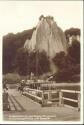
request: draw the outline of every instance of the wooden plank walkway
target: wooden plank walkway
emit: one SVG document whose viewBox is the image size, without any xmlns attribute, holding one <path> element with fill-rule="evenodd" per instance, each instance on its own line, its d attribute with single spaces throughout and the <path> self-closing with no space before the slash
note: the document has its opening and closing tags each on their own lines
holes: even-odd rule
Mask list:
<svg viewBox="0 0 84 125">
<path fill-rule="evenodd" d="M 10 111 L 5 111 L 3 117 L 4 115 L 4 120 L 13 121 L 11 120 L 20 121 L 35 121 L 39 120 L 46 121 L 70 121 L 68 120 L 73 121 L 79 121 L 80 119 L 80 112 L 77 111 L 77 110 L 66 107 L 58 107 L 54 105 L 55 106 L 47 107 L 43 107 L 38 103 L 32 100 L 25 96 L 24 96 L 17 92 L 17 90 L 12 90 L 12 91 L 10 90 L 9 94 L 10 94 L 12 106 L 15 105 L 16 108 Z M 12 102 L 13 100 L 13 104 Z M 20 109 L 22 110 L 19 110 Z"/>
</svg>

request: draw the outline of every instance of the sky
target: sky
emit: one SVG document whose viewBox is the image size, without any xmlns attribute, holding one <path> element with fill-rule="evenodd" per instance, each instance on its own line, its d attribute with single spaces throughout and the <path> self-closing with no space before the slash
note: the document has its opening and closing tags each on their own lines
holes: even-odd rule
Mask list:
<svg viewBox="0 0 84 125">
<path fill-rule="evenodd" d="M 37 25 L 37 24 L 39 20 L 40 15 L 44 14 L 42 15 L 46 16 L 49 15 L 53 16 L 55 21 L 56 21 L 57 25 L 63 29 L 61 30 L 65 30 L 68 29 L 72 27 L 79 28 L 81 28 L 82 18 L 83 14 L 82 12 L 83 10 L 82 1 L 0 1 L 0 33 L 1 35 L 5 35 L 11 32 L 15 33 L 32 28 Z"/>
</svg>

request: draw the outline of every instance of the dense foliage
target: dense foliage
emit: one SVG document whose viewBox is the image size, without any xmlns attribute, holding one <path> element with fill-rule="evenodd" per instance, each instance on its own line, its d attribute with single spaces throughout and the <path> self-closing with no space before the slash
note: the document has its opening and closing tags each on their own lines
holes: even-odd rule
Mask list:
<svg viewBox="0 0 84 125">
<path fill-rule="evenodd" d="M 14 65 L 14 61 L 17 54 L 18 49 L 22 47 L 24 44 L 26 39 L 30 39 L 34 30 L 36 29 L 34 28 L 32 29 L 23 31 L 23 32 L 15 34 L 11 33 L 10 33 L 7 35 L 3 37 L 3 74 L 10 73 L 8 72 L 13 72 L 15 68 Z"/>
<path fill-rule="evenodd" d="M 17 67 L 17 72 L 21 75 L 28 75 L 29 74 L 30 76 L 31 72 L 35 74 L 36 75 L 40 75 L 49 71 L 50 70 L 49 61 L 47 56 L 45 52 L 44 51 L 42 52 L 35 51 L 30 53 L 27 52 L 29 51 L 24 51 L 26 50 L 22 48 L 20 49 L 19 49 L 16 59 L 15 63 L 15 67 Z"/>
<path fill-rule="evenodd" d="M 67 36 L 68 35 L 72 36 L 73 35 L 80 35 L 80 29 L 78 28 L 72 28 L 65 30 L 65 35 Z"/>
<path fill-rule="evenodd" d="M 75 42 L 74 40 L 72 44 L 68 49 L 68 53 L 66 54 L 63 52 L 57 53 L 53 60 L 56 66 L 60 67 L 59 68 L 58 72 L 55 74 L 54 79 L 58 82 L 79 82 L 80 80 L 80 44 L 76 39 Z"/>
</svg>

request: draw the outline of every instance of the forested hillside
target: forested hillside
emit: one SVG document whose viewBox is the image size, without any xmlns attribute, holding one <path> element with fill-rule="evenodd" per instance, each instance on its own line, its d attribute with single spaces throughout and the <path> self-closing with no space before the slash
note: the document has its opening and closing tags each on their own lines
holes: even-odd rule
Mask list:
<svg viewBox="0 0 84 125">
<path fill-rule="evenodd" d="M 15 58 L 17 54 L 17 50 L 23 46 L 24 44 L 26 39 L 30 39 L 34 30 L 36 29 L 34 27 L 33 29 L 27 30 L 24 31 L 16 34 L 10 33 L 4 36 L 3 37 L 3 74 L 10 72 L 13 72 L 15 67 L 14 66 Z"/>
</svg>

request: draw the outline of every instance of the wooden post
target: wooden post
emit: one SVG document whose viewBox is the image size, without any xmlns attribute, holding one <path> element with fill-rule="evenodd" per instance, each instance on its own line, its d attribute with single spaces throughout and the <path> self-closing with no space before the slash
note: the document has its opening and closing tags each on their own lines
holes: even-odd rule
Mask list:
<svg viewBox="0 0 84 125">
<path fill-rule="evenodd" d="M 61 91 L 59 91 L 59 106 L 63 106 L 63 100 L 62 95 L 63 97 L 63 92 Z"/>
<path fill-rule="evenodd" d="M 51 89 L 48 93 L 48 99 L 50 102 L 51 98 Z"/>
<path fill-rule="evenodd" d="M 42 106 L 44 106 L 44 90 L 42 93 Z"/>
<path fill-rule="evenodd" d="M 78 111 L 80 111 L 80 93 L 78 93 Z"/>
</svg>

